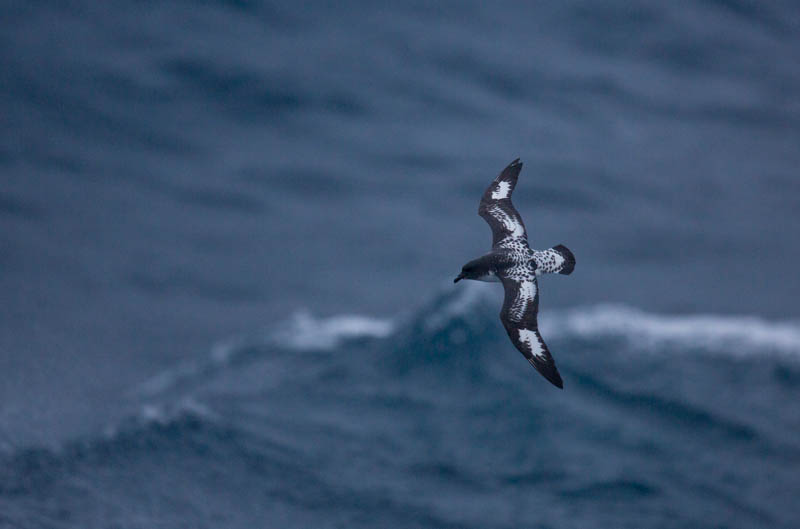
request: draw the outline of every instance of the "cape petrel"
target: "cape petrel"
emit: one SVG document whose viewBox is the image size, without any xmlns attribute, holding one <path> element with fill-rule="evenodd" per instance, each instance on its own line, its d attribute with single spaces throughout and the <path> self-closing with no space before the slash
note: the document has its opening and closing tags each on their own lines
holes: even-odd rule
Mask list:
<svg viewBox="0 0 800 529">
<path fill-rule="evenodd" d="M 523 164 L 517 159 L 508 165 L 488 187 L 481 198 L 478 213 L 491 227 L 493 239 L 491 252 L 465 264 L 454 282 L 464 279 L 502 282 L 505 293 L 504 301 L 500 314 L 500 318 L 512 342 L 538 372 L 558 388 L 563 388 L 563 382 L 552 357 L 538 330 L 537 318 L 539 299 L 537 276 L 547 273 L 571 274 L 575 265 L 575 256 L 563 244 L 541 251 L 532 250 L 528 245 L 526 229 L 520 216 L 512 204 L 511 197 Z"/>
</svg>

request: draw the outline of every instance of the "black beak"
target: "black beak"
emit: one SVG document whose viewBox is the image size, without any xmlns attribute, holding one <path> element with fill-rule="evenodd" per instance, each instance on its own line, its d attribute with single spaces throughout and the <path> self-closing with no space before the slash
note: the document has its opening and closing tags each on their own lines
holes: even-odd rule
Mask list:
<svg viewBox="0 0 800 529">
<path fill-rule="evenodd" d="M 454 283 L 456 283 L 465 277 L 463 273 L 461 274 L 460 274 L 454 279 Z"/>
</svg>

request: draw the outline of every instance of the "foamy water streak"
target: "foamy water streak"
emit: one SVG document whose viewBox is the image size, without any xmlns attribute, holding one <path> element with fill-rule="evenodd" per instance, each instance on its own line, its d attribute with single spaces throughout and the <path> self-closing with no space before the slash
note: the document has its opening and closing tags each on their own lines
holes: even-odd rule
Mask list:
<svg viewBox="0 0 800 529">
<path fill-rule="evenodd" d="M 226 340 L 214 345 L 207 357 L 183 362 L 154 376 L 139 386 L 136 393 L 145 396 L 153 396 L 164 392 L 184 382 L 201 377 L 227 367 L 250 348 L 273 345 L 296 350 L 332 350 L 347 341 L 368 338 L 386 338 L 394 332 L 396 326 L 392 320 L 375 318 L 358 315 L 339 315 L 327 318 L 319 318 L 306 311 L 296 313 L 289 321 L 270 332 L 249 338 L 239 337 Z"/>
<path fill-rule="evenodd" d="M 593 337 L 614 336 L 628 340 L 632 345 L 650 350 L 666 346 L 681 346 L 742 355 L 768 352 L 795 355 L 800 354 L 800 322 L 771 322 L 755 316 L 737 316 L 705 314 L 693 315 L 660 315 L 621 305 L 601 305 L 592 307 L 575 309 L 542 318 L 543 331 L 551 335 L 563 335 L 589 338 Z"/>
<path fill-rule="evenodd" d="M 683 315 L 657 314 L 621 304 L 602 304 L 565 310 L 546 310 L 539 316 L 543 332 L 552 337 L 619 337 L 642 349 L 653 350 L 658 348 L 679 346 L 725 353 L 742 354 L 779 353 L 800 356 L 800 321 L 769 321 L 759 317 L 746 315 L 689 314 Z M 367 338 L 385 338 L 394 334 L 398 326 L 393 320 L 351 315 L 317 318 L 305 311 L 294 315 L 292 322 L 272 336 L 282 345 L 298 349 L 333 349 L 348 339 Z M 479 312 L 480 307 L 493 304 L 497 301 L 491 294 L 491 285 L 475 283 L 439 298 L 433 304 L 440 305 L 433 311 L 421 310 L 409 319 L 412 326 L 421 316 L 424 330 L 431 333 L 439 331 L 454 319 Z"/>
<path fill-rule="evenodd" d="M 300 312 L 295 314 L 290 322 L 284 328 L 276 330 L 274 337 L 281 345 L 296 349 L 319 349 L 328 350 L 336 347 L 345 341 L 366 338 L 386 338 L 394 332 L 395 326 L 392 320 L 375 318 L 358 315 L 339 315 L 327 318 L 318 318 L 307 312 Z"/>
<path fill-rule="evenodd" d="M 103 434 L 106 439 L 111 440 L 127 428 L 153 425 L 168 426 L 187 418 L 199 418 L 205 421 L 216 421 L 219 417 L 205 405 L 190 397 L 173 402 L 152 403 L 142 405 L 138 412 L 122 423 L 109 425 L 104 429 Z"/>
<path fill-rule="evenodd" d="M 633 347 L 646 351 L 657 351 L 666 347 L 700 349 L 722 354 L 746 355 L 772 353 L 800 356 L 800 322 L 772 322 L 753 316 L 705 315 L 665 315 L 647 312 L 623 305 L 598 305 L 565 310 L 545 310 L 540 316 L 540 325 L 546 339 L 575 337 L 584 338 L 614 337 L 624 339 Z M 429 309 L 419 311 L 407 319 L 395 320 L 351 314 L 328 317 L 318 317 L 306 311 L 296 313 L 286 322 L 271 331 L 249 338 L 235 338 L 217 344 L 206 358 L 182 363 L 151 378 L 139 388 L 139 393 L 146 396 L 159 394 L 185 381 L 198 378 L 224 368 L 254 347 L 274 346 L 298 351 L 313 350 L 332 350 L 349 341 L 368 339 L 385 339 L 395 334 L 399 327 L 421 323 L 425 333 L 433 335 L 454 319 L 473 313 L 479 318 L 480 309 L 498 302 L 485 285 L 475 284 L 437 298 Z"/>
</svg>

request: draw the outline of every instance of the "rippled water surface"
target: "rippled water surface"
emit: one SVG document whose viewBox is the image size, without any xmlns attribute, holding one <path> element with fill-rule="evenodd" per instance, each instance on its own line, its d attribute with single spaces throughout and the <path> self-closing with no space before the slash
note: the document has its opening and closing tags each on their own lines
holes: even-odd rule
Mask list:
<svg viewBox="0 0 800 529">
<path fill-rule="evenodd" d="M 800 484 L 800 284 L 794 263 L 800 258 L 800 62 L 800 11 L 790 2 L 711 1 L 400 4 L 128 1 L 4 3 L 0 12 L 0 527 L 50 528 L 227 527 L 753 527 L 797 527 Z M 497 172 L 518 155 L 525 164 L 514 197 L 535 248 L 565 243 L 578 257 L 574 274 L 541 279 L 541 329 L 564 377 L 564 392 L 548 385 L 511 346 L 498 319 L 500 286 L 450 283 L 462 264 L 489 249 L 489 230 L 476 214 L 478 197 Z"/>
</svg>

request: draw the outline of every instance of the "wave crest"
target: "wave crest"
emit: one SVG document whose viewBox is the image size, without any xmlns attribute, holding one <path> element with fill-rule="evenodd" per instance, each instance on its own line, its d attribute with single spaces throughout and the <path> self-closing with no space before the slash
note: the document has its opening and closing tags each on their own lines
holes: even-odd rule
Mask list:
<svg viewBox="0 0 800 529">
<path fill-rule="evenodd" d="M 619 337 L 639 348 L 651 351 L 675 346 L 742 355 L 770 352 L 793 355 L 800 354 L 800 322 L 771 322 L 755 316 L 718 315 L 710 314 L 666 315 L 651 313 L 625 305 L 599 305 L 569 310 L 543 319 L 544 331 L 549 335 L 583 338 Z"/>
<path fill-rule="evenodd" d="M 272 336 L 279 344 L 294 349 L 305 350 L 309 349 L 324 350 L 334 349 L 344 342 L 354 340 L 376 338 L 386 338 L 395 332 L 395 323 L 389 319 L 382 319 L 353 314 L 339 315 L 327 318 L 317 318 L 307 311 L 303 311 L 294 314 L 290 322 L 283 328 L 276 330 Z"/>
<path fill-rule="evenodd" d="M 352 314 L 318 317 L 307 311 L 295 313 L 288 321 L 264 333 L 249 337 L 238 337 L 215 344 L 207 357 L 185 362 L 158 374 L 140 386 L 138 393 L 145 396 L 160 394 L 181 384 L 198 379 L 202 380 L 227 367 L 267 355 L 305 351 L 329 351 L 361 343 L 392 339 L 390 351 L 401 351 L 405 358 L 409 355 L 426 359 L 446 357 L 453 353 L 463 354 L 464 345 L 504 339 L 505 334 L 497 318 L 499 296 L 493 296 L 490 285 L 476 283 L 443 291 L 420 309 L 407 316 L 391 319 Z M 674 315 L 658 314 L 623 305 L 604 304 L 563 310 L 545 310 L 539 322 L 546 340 L 573 339 L 594 340 L 617 339 L 640 351 L 656 353 L 665 349 L 681 348 L 741 356 L 774 353 L 795 357 L 800 355 L 800 322 L 773 322 L 754 316 L 699 314 Z"/>
</svg>

